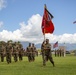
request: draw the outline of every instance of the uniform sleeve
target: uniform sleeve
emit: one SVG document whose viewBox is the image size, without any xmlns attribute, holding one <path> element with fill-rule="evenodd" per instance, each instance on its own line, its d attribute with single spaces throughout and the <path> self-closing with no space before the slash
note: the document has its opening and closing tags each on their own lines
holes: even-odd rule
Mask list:
<svg viewBox="0 0 76 75">
<path fill-rule="evenodd" d="M 49 44 L 49 49 L 51 49 L 51 44 Z"/>
</svg>

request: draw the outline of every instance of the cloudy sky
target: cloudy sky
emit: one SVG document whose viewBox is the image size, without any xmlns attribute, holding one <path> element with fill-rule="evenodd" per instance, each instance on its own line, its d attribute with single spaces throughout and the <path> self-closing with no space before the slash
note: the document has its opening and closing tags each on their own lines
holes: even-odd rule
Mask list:
<svg viewBox="0 0 76 75">
<path fill-rule="evenodd" d="M 72 22 L 76 20 L 76 0 L 56 0 L 58 1 L 54 0 L 0 0 L 0 42 L 1 40 L 5 41 L 9 40 L 18 41 L 27 41 L 36 43 L 40 43 L 44 40 L 44 36 L 43 36 L 41 28 L 42 18 L 44 11 L 44 4 L 46 4 L 49 11 L 50 12 L 51 12 L 54 17 L 52 21 L 53 21 L 55 28 L 54 33 L 52 34 L 45 34 L 46 38 L 49 38 L 51 43 L 53 43 L 57 41 L 60 43 L 76 43 L 76 24 L 72 24 L 74 23 Z"/>
</svg>

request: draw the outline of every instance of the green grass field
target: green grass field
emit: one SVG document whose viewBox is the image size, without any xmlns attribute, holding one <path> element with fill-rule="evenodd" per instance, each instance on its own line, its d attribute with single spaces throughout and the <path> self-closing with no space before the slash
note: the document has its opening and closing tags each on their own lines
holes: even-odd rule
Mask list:
<svg viewBox="0 0 76 75">
<path fill-rule="evenodd" d="M 55 62 L 55 67 L 53 67 L 51 63 L 48 61 L 46 64 L 48 65 L 44 66 L 42 64 L 42 59 L 41 55 L 37 57 L 36 58 L 35 62 L 28 62 L 28 60 L 26 56 L 25 58 L 24 56 L 23 61 L 19 61 L 15 63 L 13 60 L 11 64 L 7 64 L 6 61 L 2 62 L 0 62 L 0 75 L 76 75 L 76 57 L 73 55 L 69 56 L 71 55 L 69 55 L 65 57 L 54 57 L 53 55 L 53 58 Z"/>
</svg>

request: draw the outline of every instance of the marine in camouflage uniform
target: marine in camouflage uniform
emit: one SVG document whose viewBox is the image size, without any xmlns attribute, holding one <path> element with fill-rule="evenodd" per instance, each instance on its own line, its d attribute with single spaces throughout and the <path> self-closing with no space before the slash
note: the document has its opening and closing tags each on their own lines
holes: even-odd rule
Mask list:
<svg viewBox="0 0 76 75">
<path fill-rule="evenodd" d="M 28 57 L 28 61 L 31 62 L 32 60 L 32 50 L 31 43 L 28 44 L 30 45 L 26 48 L 26 52 Z"/>
<path fill-rule="evenodd" d="M 2 42 L 0 42 L 0 50 L 1 62 L 4 62 L 4 50 Z"/>
<path fill-rule="evenodd" d="M 22 44 L 19 43 L 18 49 L 19 61 L 22 61 L 23 59 L 23 48 Z"/>
<path fill-rule="evenodd" d="M 14 43 L 13 46 L 13 53 L 14 61 L 17 62 L 18 60 L 18 46 L 17 48 L 16 43 Z"/>
<path fill-rule="evenodd" d="M 36 48 L 33 43 L 32 46 L 32 61 L 36 61 L 35 60 Z"/>
<path fill-rule="evenodd" d="M 12 48 L 12 44 L 9 42 L 7 42 L 6 49 L 6 60 L 8 64 L 11 63 L 11 58 Z"/>
<path fill-rule="evenodd" d="M 57 55 L 59 58 L 59 48 L 57 51 Z"/>
<path fill-rule="evenodd" d="M 44 67 L 46 65 L 46 61 L 50 60 L 50 61 L 53 65 L 54 67 L 54 62 L 52 57 L 51 48 L 51 44 L 49 43 L 49 39 L 46 39 L 46 43 L 44 45 L 44 49 L 43 47 L 44 52 L 44 56 L 43 63 Z"/>
</svg>

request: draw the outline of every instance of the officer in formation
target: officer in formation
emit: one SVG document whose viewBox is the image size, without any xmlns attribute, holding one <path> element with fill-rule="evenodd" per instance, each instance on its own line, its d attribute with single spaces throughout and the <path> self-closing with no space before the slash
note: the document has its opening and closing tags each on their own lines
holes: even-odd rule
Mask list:
<svg viewBox="0 0 76 75">
<path fill-rule="evenodd" d="M 41 46 L 41 49 L 43 61 L 43 66 L 47 65 L 46 64 L 46 61 L 50 60 L 50 61 L 53 65 L 54 66 L 55 66 L 54 63 L 52 56 L 51 49 L 51 44 L 49 43 L 49 39 L 47 39 L 44 41 L 43 42 Z"/>
<path fill-rule="evenodd" d="M 17 62 L 18 60 L 18 48 L 15 42 L 13 45 L 13 53 L 14 61 Z"/>
<path fill-rule="evenodd" d="M 8 41 L 6 45 L 6 60 L 8 64 L 12 62 L 11 61 L 12 50 L 13 46 L 12 48 L 12 43 Z"/>
<path fill-rule="evenodd" d="M 36 47 L 35 48 L 34 44 L 29 43 L 29 45 L 26 49 L 26 53 L 28 57 L 28 61 L 31 62 L 31 61 L 35 61 L 35 59 Z"/>
<path fill-rule="evenodd" d="M 0 43 L 0 50 L 1 62 L 4 62 L 4 45 L 1 41 Z"/>
<path fill-rule="evenodd" d="M 55 57 L 58 56 L 59 57 L 64 56 L 64 50 L 58 49 L 59 50 L 55 50 Z"/>
<path fill-rule="evenodd" d="M 35 59 L 36 47 L 34 46 L 34 42 L 32 45 L 32 61 L 35 61 Z"/>
<path fill-rule="evenodd" d="M 19 57 L 19 61 L 23 60 L 23 48 L 22 44 L 18 41 L 18 42 L 13 43 L 13 51 L 14 61 L 17 62 L 18 61 L 18 57 Z"/>
<path fill-rule="evenodd" d="M 18 51 L 19 61 L 22 61 L 23 60 L 24 50 L 22 44 L 18 43 Z"/>
<path fill-rule="evenodd" d="M 26 53 L 28 57 L 28 60 L 29 62 L 32 61 L 32 52 L 31 43 L 29 43 L 29 45 L 26 49 Z"/>
<path fill-rule="evenodd" d="M 23 55 L 23 47 L 21 43 L 19 42 L 14 42 L 10 41 L 4 42 L 5 41 L 0 41 L 0 52 L 1 62 L 5 61 L 4 60 L 5 55 L 6 56 L 6 60 L 8 64 L 11 63 L 11 58 L 13 54 L 14 60 L 16 63 L 18 60 L 18 56 L 20 61 L 24 58 L 22 57 Z"/>
</svg>

